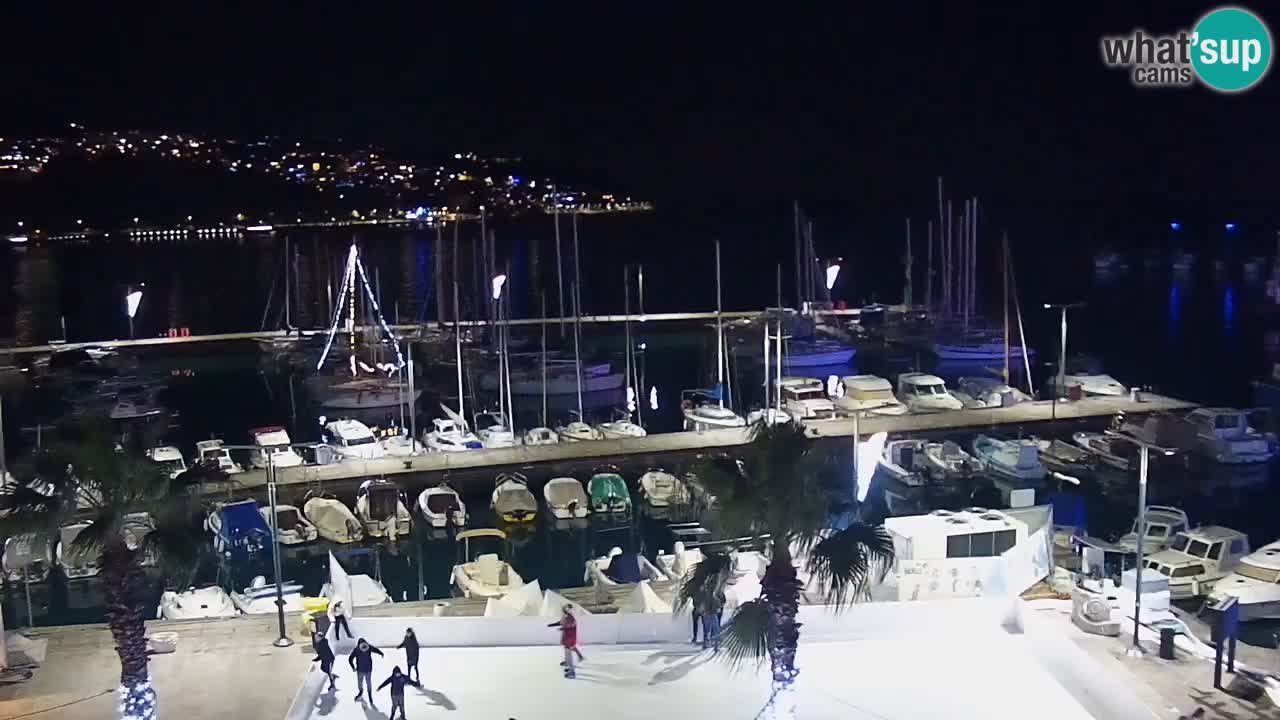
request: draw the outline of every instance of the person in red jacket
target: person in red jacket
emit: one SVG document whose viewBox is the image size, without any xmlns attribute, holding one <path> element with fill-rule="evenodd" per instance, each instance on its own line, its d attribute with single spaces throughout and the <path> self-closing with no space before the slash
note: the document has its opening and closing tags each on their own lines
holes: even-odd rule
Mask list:
<svg viewBox="0 0 1280 720">
<path fill-rule="evenodd" d="M 549 627 L 559 627 L 561 644 L 564 651 L 564 660 L 560 663 L 565 669 L 564 673 L 565 677 L 571 679 L 576 677 L 574 661 L 575 654 L 580 662 L 584 659 L 582 654 L 578 648 L 576 619 L 572 613 L 572 606 L 567 604 L 563 607 L 561 619 L 557 622 L 550 624 Z"/>
</svg>

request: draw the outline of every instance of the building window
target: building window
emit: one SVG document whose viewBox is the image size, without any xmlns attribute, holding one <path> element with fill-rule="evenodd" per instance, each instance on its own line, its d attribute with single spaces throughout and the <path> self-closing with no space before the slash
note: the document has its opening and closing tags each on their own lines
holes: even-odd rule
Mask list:
<svg viewBox="0 0 1280 720">
<path fill-rule="evenodd" d="M 1001 555 L 1013 547 L 1016 542 L 1016 531 L 1011 529 L 993 532 L 954 535 L 947 537 L 947 558 L 976 557 L 993 557 Z"/>
</svg>

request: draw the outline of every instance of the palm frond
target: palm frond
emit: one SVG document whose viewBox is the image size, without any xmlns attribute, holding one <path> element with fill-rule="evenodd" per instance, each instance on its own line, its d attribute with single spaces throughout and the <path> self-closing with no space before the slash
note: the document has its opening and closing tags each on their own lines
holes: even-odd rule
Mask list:
<svg viewBox="0 0 1280 720">
<path fill-rule="evenodd" d="M 722 595 L 732 569 L 732 559 L 728 553 L 718 552 L 707 552 L 701 561 L 697 563 L 679 584 L 676 594 L 676 610 L 681 609 L 691 604 L 695 610 L 710 606 L 717 595 Z"/>
<path fill-rule="evenodd" d="M 723 628 L 720 637 L 721 656 L 731 667 L 736 668 L 749 664 L 758 667 L 770 657 L 769 651 L 770 637 L 772 630 L 772 612 L 768 603 L 761 599 L 754 599 L 741 604 Z"/>
<path fill-rule="evenodd" d="M 852 601 L 865 598 L 873 584 L 881 582 L 892 565 L 894 557 L 893 541 L 883 527 L 856 522 L 844 529 L 833 533 L 814 544 L 806 567 L 826 596 L 827 601 L 838 610 Z"/>
<path fill-rule="evenodd" d="M 188 524 L 157 523 L 157 527 L 146 535 L 141 551 L 146 558 L 154 559 L 166 578 L 180 579 L 185 586 L 198 567 L 201 558 L 208 546 L 208 537 L 204 533 Z"/>
</svg>

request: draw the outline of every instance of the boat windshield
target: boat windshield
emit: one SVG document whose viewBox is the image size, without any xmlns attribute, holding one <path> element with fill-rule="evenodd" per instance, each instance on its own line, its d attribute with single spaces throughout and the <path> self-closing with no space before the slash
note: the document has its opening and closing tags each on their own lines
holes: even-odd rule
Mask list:
<svg viewBox="0 0 1280 720">
<path fill-rule="evenodd" d="M 202 454 L 202 458 L 204 461 L 217 462 L 223 458 L 229 458 L 229 451 L 223 448 L 207 449 Z"/>
<path fill-rule="evenodd" d="M 1273 569 L 1265 568 L 1252 564 L 1245 560 L 1236 567 L 1235 572 L 1242 576 L 1268 583 L 1280 583 L 1280 569 Z"/>
<path fill-rule="evenodd" d="M 351 439 L 344 439 L 345 444 L 348 446 L 357 446 L 376 443 L 375 437 L 371 436 L 367 436 Z"/>
<path fill-rule="evenodd" d="M 390 487 L 371 491 L 369 495 L 369 516 L 376 519 L 382 519 L 396 516 L 398 509 L 398 492 Z"/>
<path fill-rule="evenodd" d="M 944 385 L 940 384 L 934 384 L 930 385 L 915 385 L 916 395 L 942 395 L 946 394 Z"/>
<path fill-rule="evenodd" d="M 895 399 L 891 390 L 887 389 L 871 390 L 859 390 L 855 389 L 850 394 L 855 398 L 861 400 L 879 400 L 892 401 Z"/>
<path fill-rule="evenodd" d="M 266 448 L 271 454 L 282 454 L 290 451 L 290 446 L 281 444 L 283 445 L 273 445 Z"/>
<path fill-rule="evenodd" d="M 157 462 L 163 471 L 170 473 L 182 472 L 186 468 L 182 460 L 174 459 L 176 460 L 161 461 Z"/>
<path fill-rule="evenodd" d="M 815 400 L 824 400 L 828 399 L 825 393 L 821 390 L 792 390 L 788 391 L 792 398 L 800 401 Z"/>
<path fill-rule="evenodd" d="M 1180 552 L 1186 552 L 1188 546 L 1190 542 L 1190 538 L 1186 534 L 1179 533 L 1174 539 L 1171 545 L 1171 549 Z"/>
<path fill-rule="evenodd" d="M 427 501 L 427 506 L 432 512 L 444 514 L 455 510 L 460 509 L 456 496 L 451 493 L 435 493 L 428 496 Z"/>
<path fill-rule="evenodd" d="M 277 525 L 279 529 L 287 531 L 297 528 L 299 524 L 299 518 L 297 510 L 291 509 L 279 509 L 277 512 Z"/>
</svg>

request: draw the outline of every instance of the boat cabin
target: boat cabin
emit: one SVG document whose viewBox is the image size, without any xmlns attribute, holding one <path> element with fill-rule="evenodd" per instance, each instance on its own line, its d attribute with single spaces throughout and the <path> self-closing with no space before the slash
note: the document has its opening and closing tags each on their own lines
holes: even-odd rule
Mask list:
<svg viewBox="0 0 1280 720">
<path fill-rule="evenodd" d="M 172 446 L 160 446 L 147 451 L 146 456 L 154 462 L 161 466 L 162 470 L 168 474 L 171 479 L 176 478 L 187 470 L 185 461 L 179 450 Z"/>
<path fill-rule="evenodd" d="M 1144 550 L 1153 551 L 1167 547 L 1176 535 L 1188 530 L 1189 522 L 1187 514 L 1179 508 L 1170 506 L 1152 505 L 1146 508 L 1146 525 L 1144 537 Z M 1135 517 L 1131 532 L 1125 535 L 1118 544 L 1131 548 L 1136 553 L 1136 541 L 1138 529 L 1138 521 Z"/>
<path fill-rule="evenodd" d="M 1155 570 L 1170 578 L 1170 591 L 1173 598 L 1188 598 L 1207 594 L 1218 580 L 1227 575 L 1249 552 L 1248 539 L 1242 532 L 1219 526 L 1206 526 L 1197 529 L 1176 533 L 1168 548 L 1155 553 L 1145 560 L 1145 567 Z"/>
<path fill-rule="evenodd" d="M 239 464 L 235 463 L 231 457 L 230 452 L 224 445 L 222 440 L 215 439 L 196 442 L 196 455 L 198 462 L 215 467 L 229 474 L 235 474 L 243 471 Z"/>
<path fill-rule="evenodd" d="M 1230 463 L 1248 463 L 1269 461 L 1275 454 L 1274 438 L 1258 432 L 1250 425 L 1247 414 L 1243 411 L 1230 408 L 1202 408 L 1193 411 L 1186 417 L 1195 427 L 1200 440 L 1199 449 L 1201 453 L 1219 462 Z"/>
<path fill-rule="evenodd" d="M 840 378 L 843 391 L 841 406 L 860 410 L 868 410 L 883 413 L 887 410 L 897 413 L 905 412 L 905 408 L 895 395 L 891 384 L 887 379 L 873 375 L 857 375 Z"/>
<path fill-rule="evenodd" d="M 942 378 L 934 375 L 922 373 L 904 373 L 898 376 L 898 398 L 913 411 L 931 411 L 958 410 L 963 407 L 962 403 L 949 392 Z"/>
<path fill-rule="evenodd" d="M 345 419 L 326 423 L 325 429 L 331 443 L 345 456 L 366 459 L 374 459 L 384 456 L 385 452 L 370 428 L 358 420 Z"/>
<path fill-rule="evenodd" d="M 1254 429 L 1250 427 L 1246 412 L 1229 408 L 1201 408 L 1191 412 L 1187 417 L 1196 427 L 1199 435 L 1225 439 L 1233 439 L 1255 434 Z"/>
<path fill-rule="evenodd" d="M 248 432 L 259 449 L 251 452 L 251 462 L 255 467 L 266 468 L 269 456 L 273 466 L 277 468 L 295 466 L 302 464 L 302 458 L 291 447 L 292 441 L 284 428 L 277 426 L 269 426 L 252 429 Z"/>
<path fill-rule="evenodd" d="M 819 380 L 811 378 L 785 377 L 778 382 L 784 408 L 791 417 L 799 419 L 832 419 L 835 414 L 834 405 L 826 393 L 824 384 Z"/>
</svg>

